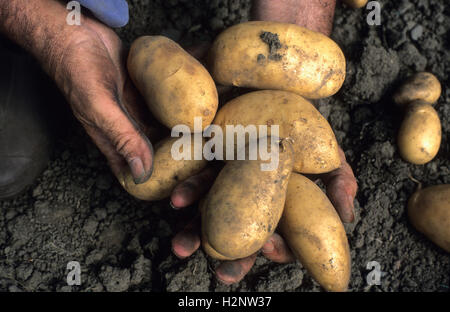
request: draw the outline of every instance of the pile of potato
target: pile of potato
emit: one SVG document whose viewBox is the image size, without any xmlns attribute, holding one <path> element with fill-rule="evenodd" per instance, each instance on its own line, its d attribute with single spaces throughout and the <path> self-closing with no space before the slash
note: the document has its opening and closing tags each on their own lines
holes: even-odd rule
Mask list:
<svg viewBox="0 0 450 312">
<path fill-rule="evenodd" d="M 336 138 L 328 122 L 308 99 L 318 99 L 331 96 L 341 88 L 346 75 L 346 60 L 339 46 L 326 36 L 295 25 L 270 22 L 248 22 L 231 27 L 219 35 L 211 47 L 207 61 L 208 70 L 169 38 L 158 36 L 141 37 L 132 44 L 128 59 L 128 70 L 134 83 L 144 97 L 155 118 L 168 128 L 182 124 L 194 132 L 193 117 L 202 117 L 203 127 L 213 124 L 223 129 L 228 125 L 268 125 L 279 125 L 279 137 L 271 137 L 279 148 L 279 166 L 273 171 L 262 171 L 260 165 L 269 161 L 263 159 L 251 160 L 228 160 L 206 196 L 200 202 L 202 221 L 202 242 L 205 252 L 215 259 L 230 260 L 246 257 L 257 252 L 277 228 L 296 256 L 313 277 L 328 291 L 345 291 L 348 286 L 351 270 L 350 250 L 343 224 L 328 198 L 317 185 L 301 174 L 318 174 L 333 171 L 341 165 Z M 145 184 L 136 185 L 128 172 L 120 182 L 131 195 L 144 200 L 159 200 L 170 196 L 171 192 L 178 183 L 202 170 L 209 162 L 205 160 L 173 160 L 170 150 L 177 139 L 169 137 L 158 143 L 155 149 L 153 174 Z M 218 109 L 218 97 L 215 82 L 222 85 L 258 89 L 233 99 Z M 404 120 L 407 124 L 415 123 L 414 113 L 436 121 L 430 107 L 414 102 L 410 106 L 413 115 Z M 413 102 L 401 90 L 396 98 L 397 103 Z M 434 140 L 425 154 L 435 156 L 437 144 Z M 405 125 L 400 138 L 408 137 L 409 125 Z M 402 155 L 410 153 L 410 149 L 401 147 Z M 417 207 L 421 202 L 419 197 L 411 206 Z M 430 128 L 430 133 L 438 134 L 437 128 Z"/>
<path fill-rule="evenodd" d="M 419 72 L 406 80 L 394 95 L 394 102 L 400 107 L 406 111 L 405 116 L 398 134 L 398 146 L 401 156 L 410 163 L 420 165 L 430 162 L 438 153 L 441 141 L 441 124 L 438 114 L 432 106 L 439 98 L 441 94 L 441 84 L 433 74 L 426 72 Z M 437 185 L 422 189 L 421 185 L 408 201 L 408 216 L 413 226 L 428 237 L 432 241 L 445 250 L 450 253 L 450 185 Z"/>
<path fill-rule="evenodd" d="M 154 117 L 168 128 L 184 123 L 192 132 L 194 117 L 202 116 L 203 128 L 213 123 L 225 130 L 226 125 L 267 125 L 270 133 L 271 125 L 279 125 L 279 137 L 271 137 L 279 146 L 279 164 L 274 171 L 262 171 L 260 165 L 267 160 L 228 160 L 201 204 L 203 249 L 212 257 L 224 260 L 239 259 L 253 254 L 259 250 L 274 232 L 278 228 L 295 254 L 318 282 L 327 290 L 342 291 L 347 289 L 351 270 L 349 247 L 344 228 L 337 213 L 324 193 L 311 181 L 300 174 L 317 174 L 331 171 L 341 166 L 336 138 L 328 122 L 307 99 L 317 99 L 334 95 L 341 87 L 345 78 L 345 58 L 339 46 L 326 36 L 295 25 L 269 22 L 248 22 L 231 27 L 218 36 L 210 50 L 207 62 L 210 74 L 201 64 L 170 39 L 163 37 L 141 37 L 132 44 L 128 59 L 128 70 L 133 81 L 145 99 Z M 144 184 L 136 185 L 130 173 L 122 178 L 122 185 L 131 195 L 144 200 L 158 200 L 168 197 L 178 183 L 202 170 L 207 164 L 207 160 L 174 160 L 171 155 L 171 147 L 178 138 L 167 138 L 155 145 L 154 170 L 150 179 Z M 218 97 L 214 81 L 222 85 L 260 89 L 240 96 L 225 104 L 218 112 Z"/>
</svg>

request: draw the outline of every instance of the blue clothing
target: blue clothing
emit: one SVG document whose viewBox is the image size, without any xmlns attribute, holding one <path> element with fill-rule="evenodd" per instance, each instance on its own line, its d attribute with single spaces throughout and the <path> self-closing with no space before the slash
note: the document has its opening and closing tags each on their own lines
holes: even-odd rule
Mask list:
<svg viewBox="0 0 450 312">
<path fill-rule="evenodd" d="M 80 4 L 88 9 L 101 21 L 111 27 L 117 28 L 125 26 L 129 20 L 129 9 L 126 0 L 77 0 Z"/>
</svg>

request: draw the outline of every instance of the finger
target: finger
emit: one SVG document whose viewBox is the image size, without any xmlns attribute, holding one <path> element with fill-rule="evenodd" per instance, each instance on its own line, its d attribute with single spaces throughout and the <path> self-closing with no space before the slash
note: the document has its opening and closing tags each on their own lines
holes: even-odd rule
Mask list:
<svg viewBox="0 0 450 312">
<path fill-rule="evenodd" d="M 97 103 L 93 107 L 93 111 L 90 111 L 90 120 L 94 120 L 93 125 L 89 123 L 85 123 L 87 131 L 91 136 L 107 158 L 116 176 L 120 177 L 126 169 L 123 160 L 127 163 L 136 184 L 142 183 L 148 180 L 152 172 L 153 147 L 148 139 L 140 130 L 128 114 L 124 107 L 118 103 L 119 97 L 111 97 L 106 94 L 100 95 L 95 98 Z"/>
<path fill-rule="evenodd" d="M 210 165 L 198 174 L 187 179 L 176 186 L 172 193 L 171 198 L 171 204 L 174 209 L 178 209 L 186 207 L 192 204 L 196 201 L 200 199 L 202 195 L 206 193 L 212 185 L 222 165 L 223 164 L 216 163 Z"/>
<path fill-rule="evenodd" d="M 176 234 L 172 240 L 172 251 L 178 258 L 182 259 L 186 258 L 190 256 L 199 248 L 201 243 L 199 230 L 200 228 L 200 219 L 201 218 L 197 217 L 180 232 Z"/>
<path fill-rule="evenodd" d="M 124 88 L 124 105 L 127 111 L 131 117 L 136 123 L 138 127 L 143 133 L 151 142 L 155 143 L 168 136 L 170 136 L 170 130 L 162 125 L 151 113 L 148 108 L 143 98 L 139 93 L 129 77 L 126 80 Z"/>
<path fill-rule="evenodd" d="M 256 259 L 256 254 L 251 255 L 251 256 L 241 259 L 230 261 L 226 261 L 220 264 L 216 271 L 216 276 L 218 280 L 227 285 L 229 285 L 241 281 L 244 277 L 251 269 Z"/>
<path fill-rule="evenodd" d="M 295 257 L 294 256 L 282 237 L 275 232 L 264 245 L 262 248 L 262 252 L 265 257 L 274 262 L 281 263 L 287 263 L 295 261 Z"/>
<path fill-rule="evenodd" d="M 337 211 L 342 221 L 346 223 L 350 223 L 354 221 L 355 216 L 354 209 L 354 201 L 358 187 L 356 179 L 350 166 L 347 162 L 343 150 L 339 149 L 340 156 L 342 164 L 340 168 L 321 177 L 326 186 L 327 195 Z"/>
</svg>

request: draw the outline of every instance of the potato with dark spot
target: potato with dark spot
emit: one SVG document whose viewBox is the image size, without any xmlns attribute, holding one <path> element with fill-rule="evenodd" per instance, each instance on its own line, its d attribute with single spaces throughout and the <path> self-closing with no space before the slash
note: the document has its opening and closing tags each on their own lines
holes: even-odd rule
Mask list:
<svg viewBox="0 0 450 312">
<path fill-rule="evenodd" d="M 219 174 L 201 206 L 203 246 L 205 251 L 212 257 L 224 260 L 229 260 L 243 258 L 251 255 L 259 250 L 274 232 L 282 213 L 285 201 L 287 185 L 293 164 L 293 150 L 290 142 L 286 140 L 281 140 L 279 151 L 279 160 L 277 168 L 269 171 L 261 170 L 261 165 L 270 162 L 259 159 L 255 160 L 236 160 L 228 161 Z"/>
<path fill-rule="evenodd" d="M 323 34 L 292 24 L 263 21 L 254 21 L 240 24 L 230 27 L 220 34 L 212 45 L 208 59 L 208 66 L 215 81 L 220 84 L 261 89 L 269 89 L 290 91 L 311 99 L 323 98 L 335 94 L 341 87 L 345 79 L 346 71 L 346 61 L 343 53 L 335 42 Z"/>
<path fill-rule="evenodd" d="M 271 126 L 279 125 L 279 138 L 289 138 L 293 143 L 295 158 L 294 171 L 301 173 L 316 174 L 328 172 L 338 168 L 341 164 L 338 149 L 338 145 L 334 134 L 328 122 L 310 102 L 299 95 L 287 91 L 265 90 L 248 93 L 232 100 L 226 104 L 219 110 L 213 123 L 221 127 L 224 133 L 223 148 L 225 152 L 227 137 L 227 127 L 240 125 L 244 127 L 251 126 L 267 125 L 269 135 L 271 131 Z M 267 134 L 258 132 L 259 137 Z M 235 145 L 238 140 L 235 136 Z"/>
<path fill-rule="evenodd" d="M 203 128 L 209 125 L 214 118 L 218 105 L 218 96 L 215 84 L 209 73 L 202 64 L 184 50 L 176 43 L 168 38 L 161 36 L 145 36 L 139 38 L 132 44 L 128 58 L 128 71 L 134 83 L 144 98 L 151 112 L 162 124 L 169 128 L 182 124 L 188 126 L 194 132 L 194 117 L 201 117 Z"/>
<path fill-rule="evenodd" d="M 121 184 L 128 193 L 137 198 L 142 200 L 153 201 L 160 200 L 169 197 L 175 186 L 184 180 L 198 173 L 207 166 L 207 162 L 202 156 L 200 160 L 194 160 L 194 137 L 192 136 L 189 144 L 185 143 L 191 148 L 191 160 L 175 160 L 171 152 L 175 142 L 181 139 L 169 137 L 156 144 L 153 162 L 153 171 L 149 180 L 142 184 L 135 184 L 135 183 L 130 171 L 127 171 L 120 180 Z M 183 153 L 183 147 L 178 150 Z M 204 143 L 202 139 L 202 148 Z"/>
<path fill-rule="evenodd" d="M 398 134 L 398 143 L 399 151 L 403 159 L 414 164 L 424 164 L 432 160 L 436 155 L 438 153 L 441 141 L 441 123 L 438 115 L 435 109 L 429 104 L 420 100 L 416 100 L 409 104 L 406 114 Z"/>
<path fill-rule="evenodd" d="M 441 94 L 441 85 L 439 81 L 433 74 L 426 72 L 419 72 L 408 79 L 397 91 L 394 95 L 394 100 L 396 104 L 402 107 L 406 107 L 412 102 L 416 100 L 421 100 L 430 104 L 434 104 L 439 98 Z"/>
<path fill-rule="evenodd" d="M 450 187 L 449 183 L 444 185 L 438 185 L 419 190 L 412 195 L 408 203 L 408 215 L 411 222 L 415 228 L 426 236 L 437 245 L 450 253 Z"/>
<path fill-rule="evenodd" d="M 289 181 L 284 211 L 279 224 L 279 230 L 294 254 L 317 282 L 328 291 L 346 291 L 348 286 L 351 272 L 351 260 L 349 246 L 344 227 L 335 209 L 327 197 L 317 185 L 307 178 L 299 174 L 293 173 Z"/>
</svg>

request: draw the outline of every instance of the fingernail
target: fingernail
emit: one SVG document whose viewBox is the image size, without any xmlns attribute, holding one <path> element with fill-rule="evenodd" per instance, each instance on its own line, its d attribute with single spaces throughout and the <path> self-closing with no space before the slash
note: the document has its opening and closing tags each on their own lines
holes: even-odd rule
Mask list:
<svg viewBox="0 0 450 312">
<path fill-rule="evenodd" d="M 134 180 L 135 184 L 140 184 L 146 181 L 146 174 L 142 160 L 139 158 L 134 158 L 128 163 Z"/>
<path fill-rule="evenodd" d="M 169 204 L 170 205 L 172 209 L 177 210 L 181 209 L 177 207 L 172 203 L 174 202 L 170 201 Z"/>
<path fill-rule="evenodd" d="M 242 273 L 241 266 L 236 263 L 236 262 L 231 261 L 227 261 L 222 263 L 216 272 L 217 273 L 217 278 L 223 283 L 227 285 L 234 283 L 235 279 L 237 279 Z"/>
<path fill-rule="evenodd" d="M 274 248 L 274 245 L 271 239 L 268 240 L 270 241 L 268 241 L 263 245 L 262 249 L 263 253 L 269 253 L 273 252 Z"/>
<path fill-rule="evenodd" d="M 177 253 L 173 247 L 171 247 L 171 250 L 174 255 L 178 258 L 180 259 L 184 259 L 188 257 L 184 256 L 182 256 Z"/>
</svg>

